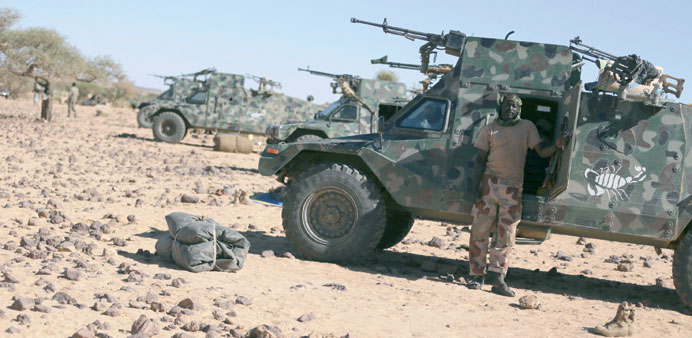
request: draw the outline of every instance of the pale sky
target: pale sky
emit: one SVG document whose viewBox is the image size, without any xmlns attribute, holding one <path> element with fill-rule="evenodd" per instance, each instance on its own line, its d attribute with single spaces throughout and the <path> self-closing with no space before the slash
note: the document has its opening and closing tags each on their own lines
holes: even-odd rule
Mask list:
<svg viewBox="0 0 692 338">
<path fill-rule="evenodd" d="M 384 33 L 378 28 L 350 23 L 350 17 L 380 23 L 386 17 L 390 25 L 434 33 L 458 30 L 470 36 L 502 38 L 510 31 L 516 31 L 510 39 L 567 45 L 577 34 L 587 44 L 616 55 L 636 54 L 664 68 L 666 74 L 692 80 L 692 68 L 690 64 L 692 28 L 689 17 L 692 7 L 688 1 L 536 1 L 358 1 L 128 1 L 47 1 L 17 0 L 0 5 L 17 9 L 23 15 L 18 27 L 42 27 L 55 29 L 87 56 L 108 55 L 121 64 L 129 78 L 142 87 L 165 89 L 160 79 L 147 74 L 175 75 L 212 67 L 222 72 L 263 76 L 281 83 L 285 94 L 303 99 L 311 93 L 318 103 L 337 100 L 338 96 L 330 93 L 329 79 L 297 71 L 298 66 L 333 73 L 348 73 L 372 79 L 378 70 L 390 68 L 370 64 L 370 59 L 388 55 L 391 62 L 419 63 L 418 47 L 424 43 Z M 393 69 L 409 88 L 425 77 L 416 71 Z M 692 81 L 679 100 L 692 104 Z M 585 70 L 584 82 L 595 81 L 595 67 Z M 440 54 L 437 63 L 456 63 L 456 57 Z M 245 85 L 256 86 L 253 81 L 247 80 Z"/>
</svg>

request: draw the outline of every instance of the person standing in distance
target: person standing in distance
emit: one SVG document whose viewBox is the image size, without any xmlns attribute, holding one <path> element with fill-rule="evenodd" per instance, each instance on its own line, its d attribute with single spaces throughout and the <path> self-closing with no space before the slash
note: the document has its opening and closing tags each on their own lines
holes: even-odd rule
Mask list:
<svg viewBox="0 0 692 338">
<path fill-rule="evenodd" d="M 71 87 L 69 91 L 67 103 L 68 104 L 68 108 L 67 117 L 70 117 L 71 113 L 73 113 L 75 118 L 77 117 L 75 106 L 79 95 L 79 91 L 77 87 L 76 88 L 76 83 L 73 82 Z"/>
<path fill-rule="evenodd" d="M 472 213 L 474 217 L 471 233 L 469 248 L 470 281 L 467 286 L 471 289 L 481 289 L 487 269 L 490 278 L 495 280 L 491 292 L 510 297 L 516 295 L 505 282 L 511 252 L 515 242 L 516 228 L 521 219 L 522 209 L 522 191 L 525 160 L 528 149 L 534 149 L 542 157 L 549 157 L 555 153 L 558 148 L 562 149 L 568 140 L 564 134 L 553 144 L 540 143 L 539 133 L 535 125 L 530 120 L 521 120 L 520 116 L 522 101 L 516 94 L 506 94 L 500 101 L 500 114 L 497 120 L 483 127 L 479 133 L 475 145 L 479 152 L 477 163 L 482 176 Z M 495 230 L 490 250 L 490 265 L 486 263 L 490 232 Z"/>
</svg>

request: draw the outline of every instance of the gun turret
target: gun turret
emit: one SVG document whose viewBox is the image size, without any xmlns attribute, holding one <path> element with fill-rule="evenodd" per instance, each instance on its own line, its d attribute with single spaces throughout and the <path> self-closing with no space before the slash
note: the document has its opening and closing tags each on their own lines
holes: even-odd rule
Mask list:
<svg viewBox="0 0 692 338">
<path fill-rule="evenodd" d="M 334 79 L 330 85 L 332 89 L 334 94 L 343 94 L 349 96 L 351 92 L 357 91 L 360 84 L 360 77 L 349 74 L 334 74 L 318 71 L 310 70 L 308 65 L 306 69 L 298 68 L 299 71 L 304 71 L 309 73 L 313 75 L 328 77 Z M 340 92 L 336 91 L 339 88 L 343 90 Z M 344 88 L 348 88 L 345 91 Z"/>
<path fill-rule="evenodd" d="M 423 87 L 423 92 L 427 91 L 429 86 L 433 80 L 437 79 L 438 76 L 446 73 L 452 70 L 452 66 L 447 64 L 435 65 L 430 65 L 427 67 L 427 71 L 423 72 L 422 69 L 422 65 L 410 64 L 405 63 L 389 62 L 386 55 L 378 59 L 372 59 L 371 62 L 373 64 L 385 64 L 390 66 L 388 67 L 396 68 L 412 70 L 418 70 L 424 73 L 428 77 L 420 82 Z"/>
<path fill-rule="evenodd" d="M 282 87 L 280 83 L 272 80 L 270 80 L 264 77 L 261 77 L 249 74 L 244 75 L 248 78 L 258 82 L 259 84 L 259 88 L 257 92 L 262 93 L 266 92 L 266 87 L 268 86 L 272 88 L 270 89 L 281 89 Z"/>
<path fill-rule="evenodd" d="M 423 40 L 427 42 L 418 49 L 421 56 L 420 72 L 427 74 L 429 65 L 430 54 L 437 54 L 436 50 L 444 50 L 447 54 L 455 56 L 460 56 L 461 51 L 466 38 L 466 35 L 458 31 L 450 30 L 448 34 L 443 33 L 439 34 L 421 32 L 393 26 L 389 26 L 385 17 L 382 24 L 374 23 L 360 20 L 355 18 L 349 19 L 353 23 L 359 23 L 382 28 L 384 32 L 405 37 L 410 40 Z"/>
<path fill-rule="evenodd" d="M 597 60 L 604 60 L 609 61 L 603 72 L 612 73 L 616 82 L 620 84 L 622 90 L 620 91 L 623 97 L 627 87 L 630 83 L 635 82 L 644 85 L 650 84 L 653 80 L 660 79 L 662 84 L 663 92 L 672 94 L 679 98 L 681 94 L 685 80 L 661 73 L 651 62 L 642 59 L 635 54 L 618 57 L 614 55 L 590 46 L 583 44 L 579 36 L 570 40 L 570 49 L 582 55 L 583 59 L 599 64 Z M 590 60 L 587 56 L 594 58 Z M 674 84 L 670 80 L 676 81 Z"/>
</svg>

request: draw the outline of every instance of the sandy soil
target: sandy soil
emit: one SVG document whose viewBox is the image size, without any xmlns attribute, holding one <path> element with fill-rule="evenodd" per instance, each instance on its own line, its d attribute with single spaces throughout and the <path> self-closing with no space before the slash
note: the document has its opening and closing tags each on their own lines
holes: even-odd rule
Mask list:
<svg viewBox="0 0 692 338">
<path fill-rule="evenodd" d="M 491 294 L 487 285 L 481 292 L 466 289 L 468 226 L 418 220 L 406 241 L 356 267 L 307 261 L 283 256 L 292 249 L 283 234 L 279 207 L 258 204 L 232 205 L 230 197 L 207 194 L 230 183 L 234 188 L 263 193 L 281 184 L 257 173 L 258 154 L 231 154 L 212 151 L 212 135 L 188 135 L 181 145 L 155 143 L 150 130 L 137 128 L 133 110 L 78 106 L 79 119 L 66 119 L 64 105 L 55 105 L 59 119 L 49 124 L 36 119 L 39 110 L 29 102 L 0 101 L 0 267 L 0 335 L 31 337 L 68 337 L 78 332 L 116 337 L 130 336 L 133 322 L 143 315 L 150 320 L 144 328 L 162 338 L 184 332 L 193 337 L 242 335 L 262 324 L 273 326 L 287 337 L 311 336 L 388 337 L 584 336 L 613 317 L 620 301 L 636 303 L 636 336 L 690 336 L 692 319 L 672 287 L 671 250 L 658 257 L 651 247 L 586 239 L 596 247 L 591 255 L 574 237 L 556 236 L 541 246 L 518 246 L 508 281 L 518 294 L 514 299 Z M 223 225 L 233 226 L 253 243 L 244 268 L 236 273 L 213 272 L 191 273 L 151 255 L 157 238 L 166 234 L 164 216 L 176 210 L 211 217 Z M 535 294 L 542 305 L 541 310 L 523 310 L 518 307 L 518 297 Z M 190 296 L 198 308 L 169 316 L 174 306 Z M 630 272 L 618 271 L 611 259 L 632 261 Z M 180 203 L 181 194 L 194 194 L 202 200 L 196 204 Z M 428 245 L 434 236 L 443 241 L 436 246 Z M 555 258 L 558 250 L 568 258 Z M 297 319 L 311 313 L 306 322 Z M 75 299 L 61 297 L 60 291 Z"/>
</svg>

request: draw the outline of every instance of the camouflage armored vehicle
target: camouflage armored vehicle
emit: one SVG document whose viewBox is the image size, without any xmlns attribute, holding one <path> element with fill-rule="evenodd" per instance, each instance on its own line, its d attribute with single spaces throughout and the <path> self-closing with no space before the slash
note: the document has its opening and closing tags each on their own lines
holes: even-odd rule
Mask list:
<svg viewBox="0 0 692 338">
<path fill-rule="evenodd" d="M 444 75 L 430 90 L 414 99 L 382 125 L 379 133 L 299 143 L 268 145 L 260 157 L 259 170 L 262 175 L 275 175 L 288 186 L 282 216 L 287 238 L 302 256 L 315 260 L 339 261 L 395 245 L 407 235 L 415 217 L 454 223 L 472 223 L 471 212 L 481 174 L 475 164 L 478 153 L 474 141 L 482 127 L 497 118 L 498 101 L 501 95 L 514 93 L 523 99 L 522 118 L 533 121 L 550 141 L 565 133 L 571 135 L 568 145 L 545 163 L 528 157 L 525 172 L 522 219 L 517 236 L 543 241 L 553 233 L 648 245 L 675 250 L 673 266 L 674 284 L 683 302 L 692 306 L 692 124 L 692 107 L 668 99 L 666 94 L 680 95 L 684 80 L 665 75 L 641 61 L 630 63 L 632 55 L 621 59 L 582 44 L 579 39 L 572 40 L 570 46 L 467 36 L 455 30 L 443 35 L 428 34 L 387 26 L 385 20 L 384 32 L 396 32 L 428 41 L 423 52 L 442 47 L 459 58 L 452 71 Z M 581 68 L 585 60 L 607 60 L 599 76 L 583 90 Z M 419 121 L 428 106 L 436 107 L 443 115 L 441 123 L 423 127 Z"/>
<path fill-rule="evenodd" d="M 333 78 L 331 85 L 334 94 L 343 94 L 339 99 L 314 116 L 312 120 L 274 125 L 267 128 L 266 133 L 268 143 L 290 142 L 373 133 L 379 117 L 383 117 L 386 121 L 407 102 L 405 84 L 397 82 L 363 79 L 357 76 L 346 74 L 339 75 L 299 68 L 298 70 L 321 76 Z"/>
<path fill-rule="evenodd" d="M 155 140 L 172 143 L 176 143 L 183 139 L 189 129 L 203 129 L 224 132 L 235 132 L 246 135 L 263 135 L 268 125 L 275 123 L 280 123 L 286 120 L 304 120 L 318 111 L 318 106 L 310 102 L 302 100 L 276 92 L 273 88 L 281 88 L 279 83 L 263 78 L 250 76 L 259 82 L 259 88 L 255 90 L 244 88 L 245 76 L 212 71 L 204 74 L 195 76 L 194 80 L 200 82 L 200 86 L 182 101 L 178 102 L 172 101 L 166 104 L 158 103 L 156 110 L 151 110 L 149 116 L 154 122 L 152 127 Z M 204 79 L 199 78 L 204 75 Z"/>
<path fill-rule="evenodd" d="M 160 109 L 160 104 L 167 105 L 173 102 L 180 102 L 201 86 L 201 81 L 195 80 L 198 76 L 202 76 L 207 73 L 215 70 L 212 68 L 202 70 L 198 72 L 176 76 L 170 76 L 152 75 L 158 77 L 163 78 L 164 83 L 169 88 L 153 100 L 139 103 L 137 107 L 139 109 L 137 117 L 138 125 L 144 128 L 152 128 L 154 122 L 150 117 L 152 114 Z"/>
</svg>

